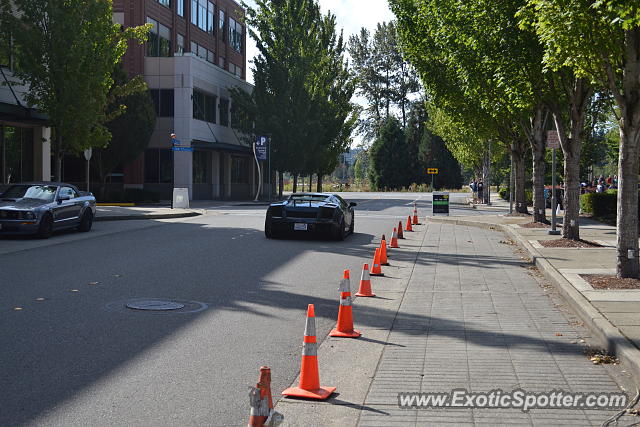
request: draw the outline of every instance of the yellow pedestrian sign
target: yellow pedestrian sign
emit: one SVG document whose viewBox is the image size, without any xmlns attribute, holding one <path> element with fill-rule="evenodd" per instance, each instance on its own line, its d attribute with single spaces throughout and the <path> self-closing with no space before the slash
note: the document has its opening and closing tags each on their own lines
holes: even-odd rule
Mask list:
<svg viewBox="0 0 640 427">
<path fill-rule="evenodd" d="M 438 168 L 427 168 L 427 174 L 438 174 Z"/>
</svg>

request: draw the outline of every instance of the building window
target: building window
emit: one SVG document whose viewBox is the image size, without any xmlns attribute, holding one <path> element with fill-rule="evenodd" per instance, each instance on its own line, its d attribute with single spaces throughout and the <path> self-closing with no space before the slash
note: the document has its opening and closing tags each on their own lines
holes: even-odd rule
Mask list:
<svg viewBox="0 0 640 427">
<path fill-rule="evenodd" d="M 184 36 L 180 34 L 177 34 L 176 53 L 179 53 L 177 54 L 182 55 L 184 52 Z"/>
<path fill-rule="evenodd" d="M 184 17 L 184 0 L 177 0 L 177 14 L 182 17 Z"/>
<path fill-rule="evenodd" d="M 214 34 L 215 24 L 215 6 L 212 2 L 208 2 L 207 19 L 207 32 L 212 35 Z"/>
<path fill-rule="evenodd" d="M 216 123 L 216 103 L 217 97 L 214 95 L 210 95 L 194 89 L 193 96 L 193 118 L 211 123 Z"/>
<path fill-rule="evenodd" d="M 225 25 L 225 14 L 223 10 L 219 10 L 219 31 L 220 37 L 222 41 L 225 41 L 225 33 L 224 29 Z"/>
<path fill-rule="evenodd" d="M 147 149 L 145 152 L 145 163 L 144 167 L 145 183 L 172 183 L 173 167 L 173 158 L 172 151 L 168 149 Z"/>
<path fill-rule="evenodd" d="M 13 183 L 34 180 L 34 155 L 33 144 L 34 139 L 33 128 L 27 128 L 7 126 L 0 126 L 0 132 L 4 132 L 4 137 L 0 136 L 0 165 L 4 165 L 4 171 L 6 175 L 3 176 L 3 168 L 0 166 L 0 183 Z M 3 154 L 7 157 L 3 159 Z"/>
<path fill-rule="evenodd" d="M 230 62 L 229 65 L 229 72 L 240 78 L 242 77 L 242 67 L 240 67 Z"/>
<path fill-rule="evenodd" d="M 249 163 L 249 158 L 245 157 L 238 157 L 232 156 L 231 179 L 232 184 L 247 184 L 249 181 L 249 172 L 250 168 Z"/>
<path fill-rule="evenodd" d="M 170 0 L 157 0 L 158 2 L 159 3 L 164 6 L 169 7 L 170 7 Z"/>
<path fill-rule="evenodd" d="M 207 61 L 214 64 L 215 62 L 215 53 L 211 51 L 208 50 L 206 51 L 207 55 Z"/>
<path fill-rule="evenodd" d="M 204 184 L 208 183 L 208 161 L 209 153 L 204 151 L 194 151 L 192 159 L 193 171 L 192 176 L 193 184 Z"/>
<path fill-rule="evenodd" d="M 152 57 L 167 57 L 171 56 L 171 40 L 170 29 L 151 18 L 147 18 L 147 23 L 149 23 L 153 26 L 149 34 L 149 38 L 147 42 L 147 56 Z"/>
<path fill-rule="evenodd" d="M 241 24 L 233 19 L 234 18 L 229 18 L 229 42 L 233 49 L 238 52 L 242 52 L 242 33 L 243 29 Z"/>
<path fill-rule="evenodd" d="M 150 89 L 150 94 L 155 106 L 156 117 L 174 117 L 174 89 Z"/>
<path fill-rule="evenodd" d="M 221 98 L 219 103 L 220 125 L 228 127 L 229 125 L 229 100 L 224 98 Z"/>
<path fill-rule="evenodd" d="M 225 58 L 222 56 L 219 57 L 219 61 L 218 63 L 219 67 L 224 68 L 225 66 Z"/>
<path fill-rule="evenodd" d="M 198 14 L 198 0 L 191 0 L 191 22 L 193 25 L 197 25 L 198 19 L 197 20 Z"/>
</svg>

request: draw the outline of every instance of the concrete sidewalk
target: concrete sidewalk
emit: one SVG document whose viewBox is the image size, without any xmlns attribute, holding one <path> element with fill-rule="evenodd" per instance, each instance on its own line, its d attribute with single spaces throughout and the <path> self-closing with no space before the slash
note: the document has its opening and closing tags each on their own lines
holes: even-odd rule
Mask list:
<svg viewBox="0 0 640 427">
<path fill-rule="evenodd" d="M 599 248 L 545 248 L 538 241 L 559 238 L 548 234 L 548 229 L 519 227 L 518 223 L 530 222 L 531 218 L 486 215 L 451 218 L 438 217 L 437 221 L 455 221 L 459 224 L 486 226 L 490 223 L 505 231 L 526 249 L 538 267 L 555 285 L 592 331 L 599 339 L 600 345 L 614 353 L 633 370 L 637 382 L 640 383 L 640 290 L 595 290 L 580 276 L 584 274 L 616 274 L 616 228 L 584 217 L 580 219 L 580 235 L 582 239 L 596 242 L 604 246 Z M 508 202 L 496 201 L 496 205 L 508 208 Z M 476 204 L 475 209 L 487 210 L 485 206 Z"/>
<path fill-rule="evenodd" d="M 503 227 L 511 231 L 519 229 L 502 223 L 527 222 L 527 218 L 476 215 L 471 217 L 431 218 L 400 242 L 401 248 L 390 252 L 390 267 L 383 268 L 386 277 L 371 279 L 377 298 L 358 298 L 354 303 L 355 328 L 371 306 L 383 307 L 388 315 L 377 316 L 374 328 L 367 328 L 360 339 L 325 338 L 319 348 L 320 380 L 322 385 L 337 386 L 337 394 L 324 403 L 281 398 L 275 409 L 285 415 L 285 425 L 296 426 L 327 425 L 351 426 L 432 425 L 599 425 L 616 412 L 611 410 L 557 409 L 537 409 L 526 412 L 516 409 L 476 408 L 399 408 L 399 392 L 450 392 L 454 389 L 465 389 L 472 392 L 523 389 L 529 392 L 620 392 L 620 387 L 610 374 L 620 375 L 625 366 L 594 366 L 584 353 L 586 342 L 590 342 L 589 332 L 565 305 L 560 295 L 532 270 L 529 257 L 498 231 Z"/>
</svg>

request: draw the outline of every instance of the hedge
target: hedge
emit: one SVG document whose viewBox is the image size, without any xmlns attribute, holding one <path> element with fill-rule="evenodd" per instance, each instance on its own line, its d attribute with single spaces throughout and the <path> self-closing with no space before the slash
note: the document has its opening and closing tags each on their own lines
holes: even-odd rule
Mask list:
<svg viewBox="0 0 640 427">
<path fill-rule="evenodd" d="M 498 194 L 501 199 L 509 201 L 509 188 L 507 187 L 503 187 L 499 190 Z M 526 202 L 529 206 L 533 204 L 533 194 L 532 190 L 525 189 L 525 196 Z"/>
</svg>

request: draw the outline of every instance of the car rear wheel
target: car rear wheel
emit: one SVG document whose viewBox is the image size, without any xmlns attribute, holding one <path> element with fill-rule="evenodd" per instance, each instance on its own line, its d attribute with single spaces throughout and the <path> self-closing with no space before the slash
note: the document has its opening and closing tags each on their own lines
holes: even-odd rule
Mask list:
<svg viewBox="0 0 640 427">
<path fill-rule="evenodd" d="M 268 217 L 265 221 L 265 225 L 264 230 L 266 238 L 270 239 L 274 238 L 274 235 L 271 221 Z"/>
<path fill-rule="evenodd" d="M 78 226 L 78 231 L 83 232 L 87 232 L 91 230 L 92 226 L 93 219 L 93 215 L 90 209 L 87 209 L 83 214 L 79 225 Z"/>
<path fill-rule="evenodd" d="M 335 240 L 341 241 L 345 239 L 346 235 L 344 218 L 341 218 L 338 228 L 334 231 L 334 236 Z"/>
<path fill-rule="evenodd" d="M 53 230 L 53 217 L 49 214 L 45 214 L 42 218 L 39 225 L 37 235 L 38 238 L 45 239 L 49 238 L 52 234 Z"/>
</svg>

